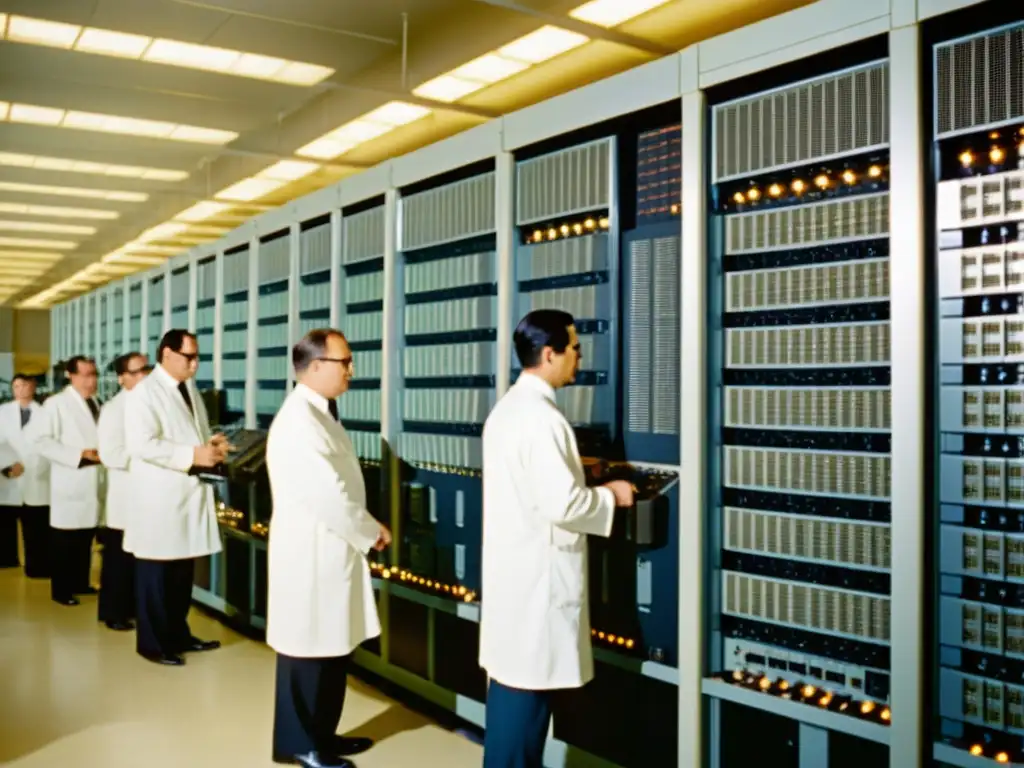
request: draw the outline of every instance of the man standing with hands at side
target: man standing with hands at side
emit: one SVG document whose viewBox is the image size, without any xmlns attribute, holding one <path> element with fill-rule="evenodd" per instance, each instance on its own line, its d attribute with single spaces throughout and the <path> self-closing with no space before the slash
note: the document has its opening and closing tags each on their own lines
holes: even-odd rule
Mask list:
<svg viewBox="0 0 1024 768">
<path fill-rule="evenodd" d="M 594 676 L 588 604 L 587 535 L 610 536 L 616 508 L 633 505 L 633 487 L 621 479 L 597 488 L 587 488 L 573 428 L 555 404 L 555 390 L 573 382 L 582 357 L 573 316 L 558 310 L 537 310 L 526 315 L 515 330 L 513 342 L 523 373 L 488 415 L 483 432 L 483 528 L 480 663 L 490 678 L 487 699 L 484 768 L 540 768 L 555 691 L 584 687 Z"/>
<path fill-rule="evenodd" d="M 24 546 L 24 571 L 27 578 L 50 578 L 50 509 L 50 463 L 39 454 L 30 438 L 33 417 L 38 417 L 42 406 L 35 402 L 36 381 L 23 374 L 15 374 L 12 383 L 13 401 L 0 405 L 0 517 L 5 518 L 9 527 L 2 536 L 10 535 L 9 550 L 0 556 L 0 567 L 18 566 L 17 522 L 20 517 Z"/>
<path fill-rule="evenodd" d="M 75 355 L 65 366 L 71 384 L 46 401 L 34 425 L 30 427 L 36 450 L 51 463 L 51 555 L 52 559 L 51 598 L 60 605 L 71 606 L 80 604 L 75 595 L 96 593 L 90 584 L 92 542 L 102 515 L 105 490 L 105 472 L 99 460 L 97 423 L 101 409 L 95 398 L 98 382 L 97 364 L 90 358 Z"/>
<path fill-rule="evenodd" d="M 219 641 L 202 641 L 191 634 L 187 618 L 190 609 L 195 559 L 221 551 L 221 546 L 212 487 L 202 482 L 195 471 L 214 467 L 224 459 L 229 447 L 223 435 L 211 435 L 205 407 L 192 380 L 198 368 L 199 354 L 196 336 L 184 330 L 169 330 L 162 338 L 157 351 L 158 366 L 125 399 L 126 446 L 130 459 L 129 470 L 135 506 L 125 532 L 124 549 L 136 557 L 137 653 L 153 663 L 175 666 L 184 665 L 183 652 L 219 649 Z"/>
<path fill-rule="evenodd" d="M 390 531 L 367 512 L 363 473 L 352 443 L 337 418 L 335 399 L 347 391 L 353 372 L 352 353 L 344 336 L 338 330 L 312 330 L 293 347 L 292 358 L 298 382 L 273 421 L 268 437 L 267 462 L 273 502 L 269 541 L 267 642 L 277 653 L 276 694 L 272 757 L 278 762 L 297 762 L 307 768 L 349 768 L 353 764 L 343 757 L 367 750 L 371 741 L 336 736 L 344 704 L 349 659 L 361 642 L 381 634 L 367 555 L 370 549 L 383 550 L 391 543 Z"/>
</svg>

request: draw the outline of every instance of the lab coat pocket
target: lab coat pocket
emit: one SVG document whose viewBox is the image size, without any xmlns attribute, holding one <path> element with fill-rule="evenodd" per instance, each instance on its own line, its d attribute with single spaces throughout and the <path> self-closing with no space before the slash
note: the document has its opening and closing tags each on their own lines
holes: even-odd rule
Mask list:
<svg viewBox="0 0 1024 768">
<path fill-rule="evenodd" d="M 577 544 L 569 547 L 554 549 L 551 554 L 551 605 L 557 609 L 577 609 L 581 607 L 584 599 L 585 563 Z"/>
</svg>

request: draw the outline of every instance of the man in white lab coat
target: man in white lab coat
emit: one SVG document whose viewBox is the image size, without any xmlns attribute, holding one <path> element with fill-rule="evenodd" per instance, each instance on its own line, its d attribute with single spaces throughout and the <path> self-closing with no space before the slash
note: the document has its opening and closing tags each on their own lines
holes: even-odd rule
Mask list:
<svg viewBox="0 0 1024 768">
<path fill-rule="evenodd" d="M 0 567 L 16 567 L 18 563 L 17 523 L 20 518 L 23 539 L 26 576 L 30 578 L 50 578 L 50 554 L 49 531 L 50 467 L 48 461 L 37 452 L 30 438 L 32 420 L 42 408 L 35 400 L 36 381 L 20 372 L 13 377 L 12 385 L 13 401 L 0 405 L 0 522 L 4 526 L 0 536 Z"/>
<path fill-rule="evenodd" d="M 343 757 L 370 748 L 369 740 L 336 736 L 344 702 L 350 654 L 364 641 L 379 635 L 380 627 L 366 554 L 372 549 L 383 550 L 391 541 L 390 531 L 367 512 L 364 481 L 357 455 L 343 426 L 337 420 L 335 398 L 346 392 L 353 373 L 352 353 L 342 333 L 334 330 L 312 330 L 293 347 L 292 358 L 298 382 L 274 419 L 268 436 L 267 463 L 274 508 L 269 535 L 267 643 L 278 653 L 273 753 L 277 762 L 296 762 L 309 768 L 341 768 L 353 765 Z"/>
<path fill-rule="evenodd" d="M 483 526 L 480 664 L 489 675 L 484 752 L 484 768 L 540 768 L 554 692 L 581 687 L 593 678 L 587 583 L 587 535 L 610 536 L 616 508 L 633 505 L 633 488 L 626 481 L 614 481 L 597 488 L 587 488 L 573 429 L 555 404 L 555 390 L 573 382 L 581 359 L 580 347 L 572 315 L 556 310 L 535 310 L 517 325 L 513 341 L 523 372 L 487 417 L 483 433 Z"/>
<path fill-rule="evenodd" d="M 60 392 L 47 399 L 30 430 L 35 447 L 41 455 L 50 461 L 51 535 L 51 598 L 60 605 L 71 606 L 80 604 L 76 595 L 96 593 L 90 584 L 90 576 L 93 538 L 102 517 L 105 492 L 105 471 L 99 460 L 97 423 L 101 409 L 95 397 L 98 383 L 97 366 L 91 358 L 76 355 L 67 361 L 66 370 L 70 384 Z"/>
<path fill-rule="evenodd" d="M 155 663 L 178 667 L 185 663 L 183 652 L 219 649 L 219 641 L 204 641 L 192 636 L 187 619 L 191 603 L 195 559 L 222 551 L 212 487 L 200 480 L 195 470 L 214 467 L 225 458 L 228 446 L 223 435 L 211 435 L 206 410 L 192 379 L 198 369 L 199 351 L 196 337 L 185 330 L 169 330 L 158 345 L 156 369 L 125 397 L 125 434 L 134 507 L 128 520 L 122 545 L 136 557 L 136 589 L 137 653 Z"/>
<path fill-rule="evenodd" d="M 128 393 L 147 376 L 151 369 L 146 354 L 130 352 L 115 359 L 112 365 L 121 390 L 102 407 L 98 424 L 100 458 L 107 471 L 107 487 L 105 525 L 100 529 L 98 537 L 102 545 L 101 585 L 98 606 L 98 617 L 110 630 L 123 631 L 134 629 L 135 603 L 135 558 L 123 548 L 124 531 L 137 501 L 129 472 L 130 460 L 126 446 L 125 410 Z"/>
</svg>

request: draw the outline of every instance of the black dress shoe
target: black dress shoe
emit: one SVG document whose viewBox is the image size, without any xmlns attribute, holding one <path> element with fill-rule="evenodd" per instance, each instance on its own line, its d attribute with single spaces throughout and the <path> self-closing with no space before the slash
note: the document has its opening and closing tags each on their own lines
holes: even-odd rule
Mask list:
<svg viewBox="0 0 1024 768">
<path fill-rule="evenodd" d="M 355 768 L 354 764 L 343 757 L 323 754 L 316 751 L 295 756 L 295 763 L 306 768 Z"/>
<path fill-rule="evenodd" d="M 333 749 L 336 754 L 346 756 L 361 754 L 367 751 L 373 746 L 374 742 L 372 739 L 363 737 L 347 737 L 338 735 L 334 738 Z"/>
<path fill-rule="evenodd" d="M 130 631 L 135 629 L 135 624 L 130 621 L 106 621 L 105 624 L 108 629 L 121 632 L 126 631 Z"/>
<path fill-rule="evenodd" d="M 151 662 L 159 665 L 176 666 L 181 666 L 185 664 L 185 660 L 182 656 L 175 654 L 152 654 L 140 653 L 139 655 Z"/>
<path fill-rule="evenodd" d="M 197 638 L 192 638 L 191 642 L 182 650 L 186 652 L 198 652 L 215 650 L 221 647 L 221 642 L 216 640 L 208 641 L 204 641 Z"/>
<path fill-rule="evenodd" d="M 63 606 L 76 606 L 80 605 L 80 601 L 74 597 L 55 598 L 52 598 L 53 602 Z"/>
</svg>

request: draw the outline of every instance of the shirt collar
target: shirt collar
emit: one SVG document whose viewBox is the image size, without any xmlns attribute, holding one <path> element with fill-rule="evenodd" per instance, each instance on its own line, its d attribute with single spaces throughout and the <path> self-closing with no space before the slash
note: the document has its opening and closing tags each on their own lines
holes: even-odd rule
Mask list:
<svg viewBox="0 0 1024 768">
<path fill-rule="evenodd" d="M 163 384 L 173 389 L 177 389 L 180 383 L 158 363 L 154 368 L 151 375 L 155 375 Z"/>
<path fill-rule="evenodd" d="M 299 396 L 306 400 L 324 414 L 330 416 L 328 403 L 327 399 L 304 384 L 302 383 L 296 383 L 294 390 Z"/>
<path fill-rule="evenodd" d="M 539 394 L 551 401 L 555 403 L 555 391 L 552 386 L 542 379 L 534 374 L 523 371 L 518 378 L 516 382 L 516 386 L 521 386 Z"/>
</svg>

